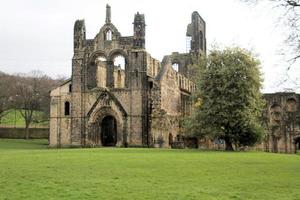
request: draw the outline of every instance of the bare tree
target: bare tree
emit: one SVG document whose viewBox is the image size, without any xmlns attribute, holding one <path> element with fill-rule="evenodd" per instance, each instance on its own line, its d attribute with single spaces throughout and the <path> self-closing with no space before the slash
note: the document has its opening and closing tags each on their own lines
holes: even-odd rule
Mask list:
<svg viewBox="0 0 300 200">
<path fill-rule="evenodd" d="M 8 113 L 6 112 L 10 107 L 11 109 L 11 103 L 12 99 L 11 96 L 11 92 L 10 88 L 12 84 L 12 78 L 11 76 L 4 73 L 0 72 L 0 125 L 2 120 L 2 118 Z"/>
<path fill-rule="evenodd" d="M 279 15 L 275 15 L 276 21 L 280 22 L 280 23 L 288 28 L 288 32 L 286 35 L 286 39 L 285 44 L 287 44 L 287 46 L 291 51 L 287 52 L 288 56 L 287 55 L 289 64 L 287 70 L 289 70 L 292 65 L 297 61 L 299 60 L 300 56 L 300 0 L 240 0 L 249 4 L 255 5 L 267 2 L 269 6 L 273 9 L 278 9 L 276 10 L 281 11 Z"/>
<path fill-rule="evenodd" d="M 49 120 L 50 102 L 50 90 L 56 87 L 65 81 L 66 77 L 60 77 L 53 79 L 43 74 L 41 71 L 36 70 L 26 74 L 18 74 L 12 75 L 6 74 L 0 71 L 0 124 L 1 122 L 1 118 L 6 114 L 8 109 L 15 109 L 19 111 L 25 122 L 26 134 L 25 138 L 29 138 L 29 127 L 32 122 L 38 123 L 47 121 Z M 39 111 L 38 115 L 34 115 Z"/>
<path fill-rule="evenodd" d="M 15 84 L 15 91 L 14 102 L 16 107 L 19 111 L 25 122 L 25 139 L 29 139 L 30 135 L 29 134 L 29 127 L 33 120 L 33 116 L 34 112 L 40 108 L 41 101 L 40 88 L 40 78 L 38 74 L 36 74 L 32 77 L 19 77 L 18 81 Z"/>
</svg>

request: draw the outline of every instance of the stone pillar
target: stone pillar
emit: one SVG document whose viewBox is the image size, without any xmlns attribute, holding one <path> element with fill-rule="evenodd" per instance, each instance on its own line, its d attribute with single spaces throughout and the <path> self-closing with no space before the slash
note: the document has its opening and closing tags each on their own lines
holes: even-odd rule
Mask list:
<svg viewBox="0 0 300 200">
<path fill-rule="evenodd" d="M 83 67 L 84 63 L 82 58 L 73 56 L 74 57 L 72 61 L 72 91 L 71 100 L 72 98 L 71 107 L 71 145 L 78 146 L 82 145 L 82 141 L 81 139 L 83 136 L 84 127 L 83 120 L 84 115 L 83 110 L 84 105 L 83 104 L 83 94 L 84 86 L 83 79 L 84 81 L 83 71 Z"/>
<path fill-rule="evenodd" d="M 106 22 L 105 20 L 106 24 L 112 23 L 111 22 L 111 8 L 107 3 L 106 8 Z"/>
<path fill-rule="evenodd" d="M 71 145 L 78 146 L 82 145 L 82 141 L 84 130 L 84 112 L 83 96 L 85 87 L 84 76 L 85 73 L 84 69 L 85 63 L 84 64 L 85 46 L 86 39 L 85 32 L 85 25 L 84 20 L 76 20 L 74 27 L 74 55 L 72 61 L 72 83 L 71 106 Z"/>
</svg>

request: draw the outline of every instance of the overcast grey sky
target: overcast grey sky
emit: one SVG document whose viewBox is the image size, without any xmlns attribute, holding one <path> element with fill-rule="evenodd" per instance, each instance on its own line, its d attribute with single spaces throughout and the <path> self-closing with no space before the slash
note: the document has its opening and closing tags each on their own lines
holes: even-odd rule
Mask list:
<svg viewBox="0 0 300 200">
<path fill-rule="evenodd" d="M 123 1 L 113 0 L 16 0 L 1 1 L 0 16 L 0 70 L 7 73 L 25 73 L 37 69 L 52 77 L 59 75 L 71 76 L 71 63 L 73 43 L 73 26 L 76 19 L 85 19 L 88 38 L 94 38 L 105 21 L 105 4 L 110 4 L 112 8 L 112 23 L 116 26 L 123 36 L 132 35 L 133 29 L 132 25 L 134 14 L 138 11 L 145 14 L 146 26 L 146 47 L 153 57 L 161 60 L 163 56 L 172 52 L 185 52 L 186 48 L 185 34 L 187 25 L 190 21 L 192 11 L 197 10 L 207 23 L 207 48 L 216 43 L 222 46 L 236 45 L 253 50 L 258 54 L 262 62 L 262 71 L 264 75 L 264 92 L 278 91 L 294 85 L 288 84 L 278 86 L 278 82 L 284 77 L 285 68 L 282 58 L 278 56 L 279 50 L 285 37 L 284 30 L 276 25 L 276 14 L 274 10 L 269 9 L 263 5 L 258 7 L 250 7 L 236 0 L 186 0 L 182 1 L 166 0 L 162 1 L 130 0 Z M 293 77 L 299 76 L 298 70 L 294 69 L 289 73 Z"/>
</svg>

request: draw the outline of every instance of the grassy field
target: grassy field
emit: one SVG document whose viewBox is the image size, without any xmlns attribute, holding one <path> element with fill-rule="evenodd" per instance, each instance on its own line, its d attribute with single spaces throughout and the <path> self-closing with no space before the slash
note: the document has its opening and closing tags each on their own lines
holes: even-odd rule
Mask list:
<svg viewBox="0 0 300 200">
<path fill-rule="evenodd" d="M 11 109 L 11 110 L 6 111 L 6 112 L 5 116 L 1 119 L 1 126 L 6 126 L 13 127 L 11 126 L 21 127 L 25 127 L 25 123 L 24 119 L 21 114 L 18 110 Z M 43 113 L 39 111 L 34 111 L 33 116 L 34 119 L 37 120 L 42 120 L 42 117 Z M 33 122 L 32 121 L 31 127 L 40 126 L 48 126 L 50 122 L 46 121 L 41 123 Z"/>
<path fill-rule="evenodd" d="M 300 155 L 292 155 L 252 152 L 229 153 L 209 151 L 187 150 L 112 148 L 78 149 L 48 149 L 46 140 L 30 140 L 32 141 L 0 139 L 0 199 L 123 199 L 167 199 L 174 200 L 179 199 L 186 200 L 191 199 L 226 200 L 231 199 L 252 200 L 300 200 Z"/>
</svg>

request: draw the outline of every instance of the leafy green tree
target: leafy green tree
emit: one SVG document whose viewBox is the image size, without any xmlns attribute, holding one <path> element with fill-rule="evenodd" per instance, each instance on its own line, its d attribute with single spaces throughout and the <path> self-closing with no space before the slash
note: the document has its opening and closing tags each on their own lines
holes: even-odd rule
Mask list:
<svg viewBox="0 0 300 200">
<path fill-rule="evenodd" d="M 224 50 L 213 50 L 207 58 L 206 65 L 198 76 L 197 84 L 199 89 L 195 99 L 195 108 L 191 118 L 186 123 L 191 129 L 193 133 L 199 136 L 209 135 L 213 138 L 219 138 L 225 140 L 226 146 L 226 150 L 234 150 L 233 145 L 237 148 L 244 146 L 251 146 L 260 140 L 263 130 L 259 121 L 264 103 L 260 90 L 262 85 L 261 75 L 259 69 L 259 60 L 254 57 L 250 51 L 238 48 L 228 48 Z"/>
</svg>

